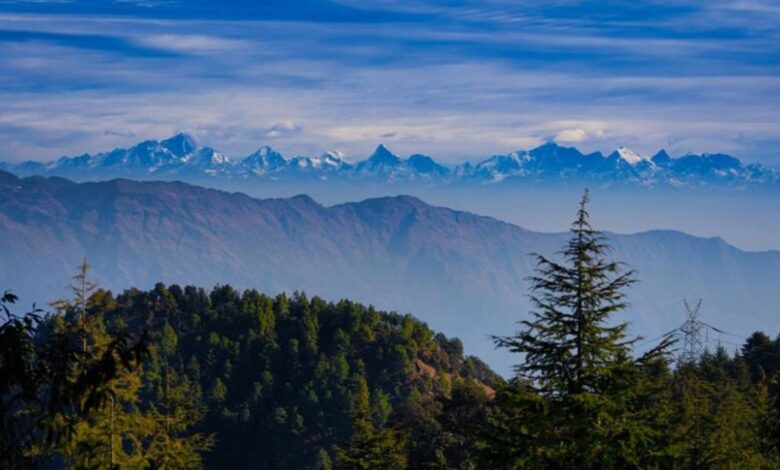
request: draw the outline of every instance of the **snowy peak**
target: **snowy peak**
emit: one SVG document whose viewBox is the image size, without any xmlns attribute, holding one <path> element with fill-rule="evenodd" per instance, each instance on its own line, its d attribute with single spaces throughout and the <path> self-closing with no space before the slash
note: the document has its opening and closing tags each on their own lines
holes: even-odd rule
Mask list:
<svg viewBox="0 0 780 470">
<path fill-rule="evenodd" d="M 502 180 L 508 176 L 516 175 L 522 173 L 523 162 L 528 155 L 524 152 L 514 152 L 507 155 L 497 155 L 489 158 L 479 163 L 474 167 L 473 174 L 478 179 L 488 179 L 494 181 L 498 181 Z M 463 170 L 466 171 L 465 165 Z"/>
<path fill-rule="evenodd" d="M 400 162 L 400 158 L 394 154 L 381 143 L 375 150 L 368 160 L 376 163 L 389 164 L 397 164 Z"/>
<path fill-rule="evenodd" d="M 449 168 L 439 164 L 432 158 L 426 155 L 418 154 L 413 154 L 405 161 L 408 175 L 407 179 L 433 180 L 442 181 L 449 180 L 452 172 Z"/>
<path fill-rule="evenodd" d="M 254 156 L 259 158 L 266 159 L 270 158 L 273 159 L 279 158 L 283 159 L 280 153 L 277 152 L 270 147 L 266 145 L 261 147 L 250 156 L 250 157 Z"/>
<path fill-rule="evenodd" d="M 194 151 L 197 147 L 195 140 L 191 135 L 184 133 L 179 133 L 171 137 L 160 142 L 161 145 L 169 150 L 178 157 L 181 157 Z"/>
<path fill-rule="evenodd" d="M 62 176 L 77 180 L 99 180 L 119 177 L 141 179 L 176 179 L 192 177 L 195 183 L 203 176 L 250 181 L 272 180 L 301 181 L 346 181 L 369 184 L 389 184 L 404 183 L 445 185 L 538 183 L 620 185 L 691 187 L 718 185 L 740 188 L 751 186 L 780 187 L 780 172 L 754 164 L 744 164 L 734 157 L 722 154 L 689 154 L 675 158 L 662 150 L 650 158 L 624 147 L 619 148 L 606 157 L 600 152 L 584 154 L 574 147 L 565 147 L 549 142 L 532 149 L 492 156 L 474 164 L 468 163 L 454 167 L 442 165 L 430 156 L 415 153 L 407 158 L 399 157 L 383 145 L 379 145 L 369 157 L 354 164 L 347 163 L 340 153 L 331 151 L 317 156 L 298 156 L 288 159 L 266 145 L 238 162 L 210 147 L 198 148 L 193 138 L 187 134 L 180 133 L 161 141 L 147 140 L 128 148 L 120 148 L 94 155 L 85 154 L 46 162 L 0 163 L 0 167 L 19 176 Z"/>
<path fill-rule="evenodd" d="M 275 151 L 269 146 L 263 146 L 240 162 L 242 165 L 251 171 L 262 172 L 275 170 L 286 166 L 287 160 L 279 153 Z"/>
<path fill-rule="evenodd" d="M 435 182 L 439 183 L 450 182 L 451 169 L 435 162 L 431 157 L 420 154 L 415 154 L 406 159 L 401 158 L 394 154 L 383 145 L 379 145 L 372 155 L 367 159 L 356 164 L 354 172 L 347 177 L 356 178 L 377 179 L 392 183 L 401 182 L 419 182 L 424 183 Z"/>
<path fill-rule="evenodd" d="M 153 140 L 149 140 L 140 143 L 128 149 L 116 149 L 106 154 L 99 154 L 93 157 L 91 155 L 86 166 L 102 168 L 121 168 L 127 171 L 150 172 L 155 172 L 164 167 L 174 165 L 179 162 L 180 158 L 169 149 L 163 146 L 158 142 Z M 79 163 L 78 157 L 66 163 L 64 162 L 57 164 L 60 166 L 71 166 Z"/>
<path fill-rule="evenodd" d="M 233 163 L 226 155 L 218 152 L 210 147 L 204 147 L 191 155 L 193 156 L 187 162 L 199 165 L 211 166 L 226 165 Z"/>
<path fill-rule="evenodd" d="M 340 152 L 334 151 L 328 151 L 321 156 L 321 159 L 324 165 L 338 168 L 343 166 L 348 165 L 343 156 Z"/>
<path fill-rule="evenodd" d="M 383 145 L 379 145 L 369 158 L 357 164 L 356 169 L 358 175 L 364 177 L 370 177 L 375 178 L 379 176 L 388 175 L 395 172 L 396 167 L 400 166 L 401 159 L 390 151 Z"/>
<path fill-rule="evenodd" d="M 345 161 L 343 156 L 340 152 L 330 151 L 323 154 L 318 158 L 312 160 L 316 160 L 316 167 L 321 169 L 324 172 L 332 172 L 345 171 L 351 169 L 351 165 Z"/>
<path fill-rule="evenodd" d="M 632 166 L 637 165 L 643 162 L 650 162 L 651 160 L 645 157 L 630 149 L 620 146 L 615 152 L 619 158 L 627 163 Z"/>
</svg>

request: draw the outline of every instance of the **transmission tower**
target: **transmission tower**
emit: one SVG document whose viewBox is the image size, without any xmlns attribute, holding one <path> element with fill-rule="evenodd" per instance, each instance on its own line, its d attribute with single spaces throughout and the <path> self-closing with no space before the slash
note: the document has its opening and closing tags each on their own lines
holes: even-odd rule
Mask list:
<svg viewBox="0 0 780 470">
<path fill-rule="evenodd" d="M 676 341 L 680 332 L 683 336 L 683 346 L 678 355 L 678 363 L 695 363 L 705 350 L 706 346 L 710 341 L 709 331 L 711 330 L 718 334 L 717 343 L 719 347 L 721 343 L 721 335 L 727 335 L 744 340 L 747 339 L 743 336 L 728 332 L 709 324 L 700 319 L 700 312 L 703 300 L 699 298 L 693 309 L 687 300 L 683 300 L 686 312 L 686 321 L 678 327 L 658 337 L 641 344 L 643 345 L 663 339 L 665 341 L 673 340 Z M 739 346 L 738 344 L 725 341 L 727 343 Z"/>
<path fill-rule="evenodd" d="M 694 363 L 704 349 L 704 342 L 702 336 L 702 330 L 709 325 L 699 320 L 699 313 L 701 308 L 702 300 L 700 298 L 692 309 L 687 300 L 684 301 L 686 312 L 686 321 L 678 328 L 684 335 L 684 342 L 680 357 L 681 362 Z"/>
</svg>

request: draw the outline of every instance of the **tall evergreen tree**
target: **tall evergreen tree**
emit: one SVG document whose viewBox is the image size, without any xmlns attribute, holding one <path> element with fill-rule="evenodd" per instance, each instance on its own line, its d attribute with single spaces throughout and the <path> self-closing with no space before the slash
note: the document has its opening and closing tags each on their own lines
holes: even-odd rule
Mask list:
<svg viewBox="0 0 780 470">
<path fill-rule="evenodd" d="M 602 234 L 591 227 L 587 210 L 589 195 L 587 189 L 581 200 L 576 219 L 571 228 L 572 237 L 560 254 L 560 262 L 537 254 L 536 275 L 530 278 L 530 298 L 534 307 L 530 319 L 522 322 L 525 329 L 510 337 L 494 337 L 496 344 L 522 355 L 524 361 L 516 366 L 517 378 L 512 389 L 503 392 L 511 396 L 498 399 L 509 408 L 502 410 L 505 433 L 520 428 L 517 439 L 502 435 L 503 442 L 515 456 L 506 460 L 511 466 L 545 468 L 613 468 L 640 467 L 652 444 L 649 440 L 652 435 L 635 394 L 647 392 L 636 387 L 644 374 L 642 365 L 659 356 L 666 344 L 640 361 L 633 360 L 630 354 L 634 340 L 628 337 L 626 323 L 615 323 L 613 316 L 627 308 L 625 289 L 635 282 L 633 272 L 625 270 L 622 264 L 606 259 L 610 248 Z"/>
<path fill-rule="evenodd" d="M 85 259 L 79 266 L 73 282 L 69 287 L 73 294 L 72 298 L 59 300 L 52 303 L 57 313 L 51 320 L 53 331 L 68 339 L 78 350 L 80 359 L 69 371 L 71 383 L 76 383 L 88 376 L 91 370 L 108 357 L 115 360 L 113 376 L 99 387 L 103 397 L 87 415 L 74 420 L 71 434 L 60 450 L 68 464 L 76 468 L 110 468 L 140 466 L 143 462 L 143 442 L 148 436 L 149 428 L 146 420 L 139 410 L 138 392 L 141 386 L 141 361 L 120 362 L 119 352 L 112 349 L 114 339 L 104 323 L 105 312 L 116 307 L 111 293 L 101 289 L 89 279 L 89 265 Z"/>
<path fill-rule="evenodd" d="M 352 404 L 353 425 L 354 429 L 353 436 L 348 449 L 336 448 L 337 460 L 337 468 L 356 470 L 401 470 L 407 467 L 407 459 L 404 451 L 403 440 L 397 431 L 387 428 L 376 430 L 373 423 L 369 398 L 370 394 L 367 382 L 364 377 L 359 377 L 357 384 L 357 389 L 353 397 Z"/>
<path fill-rule="evenodd" d="M 172 363 L 175 359 L 178 348 L 178 336 L 167 320 L 163 325 L 159 341 L 159 348 L 156 352 L 157 363 L 154 367 L 159 369 L 156 396 L 147 414 L 151 429 L 145 455 L 146 462 L 151 468 L 170 469 L 196 469 L 202 467 L 202 454 L 213 448 L 214 436 L 196 432 L 192 432 L 192 428 L 204 417 L 205 409 L 199 389 L 189 378 L 174 367 Z"/>
<path fill-rule="evenodd" d="M 132 380 L 132 373 L 148 353 L 144 339 L 134 342 L 129 335 L 120 333 L 112 336 L 106 334 L 101 315 L 91 315 L 102 308 L 101 302 L 113 299 L 105 291 L 91 292 L 96 288 L 87 279 L 88 265 L 86 261 L 81 265 L 73 287 L 74 299 L 56 303 L 59 315 L 42 318 L 38 309 L 20 318 L 12 318 L 6 305 L 17 299 L 9 293 L 1 299 L 2 311 L 9 319 L 0 326 L 0 408 L 2 413 L 0 468 L 33 468 L 57 451 L 61 451 L 66 461 L 80 468 L 110 467 L 113 460 L 112 445 L 116 440 L 112 431 L 117 421 L 124 424 L 122 419 L 109 412 L 110 418 L 119 418 L 110 422 L 99 436 L 89 431 L 91 425 L 101 418 L 114 398 L 137 386 L 138 380 Z M 76 457 L 75 448 L 81 449 Z M 123 450 L 115 448 L 117 455 Z"/>
<path fill-rule="evenodd" d="M 74 298 L 54 302 L 57 314 L 51 321 L 53 331 L 70 341 L 77 348 L 79 360 L 69 370 L 69 381 L 76 383 L 89 375 L 93 369 L 107 358 L 114 359 L 112 376 L 99 386 L 101 400 L 92 407 L 91 412 L 74 420 L 69 438 L 63 442 L 60 451 L 70 467 L 87 469 L 152 467 L 157 468 L 201 468 L 201 453 L 211 448 L 211 438 L 188 431 L 203 415 L 199 394 L 192 389 L 189 379 L 176 373 L 170 365 L 177 348 L 177 335 L 166 320 L 159 335 L 158 346 L 153 347 L 147 363 L 151 369 L 161 369 L 163 373 L 142 374 L 142 361 L 121 361 L 120 352 L 114 346 L 115 337 L 122 338 L 122 331 L 111 332 L 104 321 L 105 313 L 116 308 L 116 302 L 109 292 L 99 289 L 89 279 L 89 265 L 84 261 L 80 266 L 71 289 Z M 161 375 L 160 395 L 151 403 L 144 403 L 140 396 L 143 378 L 152 379 Z"/>
<path fill-rule="evenodd" d="M 521 322 L 527 328 L 513 337 L 495 337 L 497 345 L 524 355 L 524 361 L 515 368 L 519 376 L 528 380 L 539 392 L 553 396 L 571 395 L 601 389 L 614 371 L 616 364 L 629 355 L 631 342 L 626 335 L 627 323 L 609 325 L 610 318 L 627 307 L 624 289 L 635 282 L 632 271 L 623 272 L 621 263 L 607 260 L 605 256 L 610 249 L 602 235 L 591 227 L 587 210 L 589 195 L 587 189 L 581 200 L 576 220 L 571 227 L 572 236 L 562 253 L 562 262 L 557 262 L 540 255 L 535 255 L 537 263 L 536 275 L 531 278 L 530 299 L 535 308 L 531 320 Z"/>
</svg>

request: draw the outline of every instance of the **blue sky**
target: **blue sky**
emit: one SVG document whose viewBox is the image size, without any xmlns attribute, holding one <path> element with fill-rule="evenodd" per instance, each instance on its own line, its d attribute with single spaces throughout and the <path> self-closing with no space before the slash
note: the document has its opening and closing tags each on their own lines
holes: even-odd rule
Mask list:
<svg viewBox="0 0 780 470">
<path fill-rule="evenodd" d="M 265 143 L 287 154 L 317 154 L 334 148 L 354 160 L 365 157 L 381 141 L 400 154 L 423 152 L 449 163 L 532 147 L 550 139 L 586 150 L 610 151 L 621 144 L 647 154 L 664 147 L 676 155 L 691 152 L 728 152 L 744 159 L 780 168 L 780 2 L 764 0 L 726 1 L 570 1 L 436 0 L 408 1 L 382 0 L 225 2 L 142 0 L 90 1 L 0 0 L 0 159 L 14 161 L 100 151 L 182 131 L 232 156 L 246 155 Z"/>
</svg>

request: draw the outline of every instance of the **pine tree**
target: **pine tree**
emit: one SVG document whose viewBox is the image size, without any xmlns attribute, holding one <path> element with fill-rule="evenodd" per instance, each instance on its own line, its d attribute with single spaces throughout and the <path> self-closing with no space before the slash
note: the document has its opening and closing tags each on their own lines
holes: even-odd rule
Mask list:
<svg viewBox="0 0 780 470">
<path fill-rule="evenodd" d="M 98 387 L 93 387 L 87 399 L 97 400 L 90 413 L 76 421 L 69 436 L 60 449 L 67 463 L 74 468 L 201 468 L 201 453 L 211 448 L 212 438 L 188 431 L 203 415 L 200 395 L 187 377 L 177 373 L 171 365 L 177 350 L 178 336 L 166 319 L 163 324 L 158 341 L 147 365 L 162 372 L 144 375 L 141 362 L 122 360 L 121 351 L 115 344 L 125 336 L 121 331 L 110 332 L 104 320 L 105 312 L 116 308 L 111 294 L 100 289 L 88 279 L 89 266 L 84 260 L 71 288 L 74 293 L 73 299 L 54 302 L 58 315 L 53 319 L 54 331 L 60 331 L 64 337 L 74 339 L 78 346 L 80 359 L 70 371 L 71 381 L 76 383 L 89 376 L 96 367 L 111 360 L 112 376 Z M 159 397 L 150 403 L 140 399 L 142 380 L 159 377 L 162 384 Z M 157 286 L 157 293 L 165 288 Z"/>
<path fill-rule="evenodd" d="M 769 410 L 767 391 L 763 384 L 748 391 L 741 390 L 738 381 L 726 374 L 727 363 L 722 363 L 719 372 L 713 365 L 723 353 L 713 355 L 705 355 L 698 364 L 686 364 L 677 371 L 676 384 L 679 396 L 674 422 L 672 452 L 676 467 L 685 469 L 756 468 L 777 468 L 777 461 L 766 438 L 771 434 L 765 426 Z"/>
<path fill-rule="evenodd" d="M 87 380 L 94 369 L 104 364 L 111 368 L 111 376 L 97 387 L 92 386 L 90 392 L 93 396 L 85 398 L 94 402 L 90 412 L 84 416 L 64 419 L 62 423 L 71 421 L 72 428 L 61 449 L 66 461 L 72 466 L 78 468 L 113 468 L 119 466 L 138 466 L 142 461 L 142 442 L 147 432 L 143 416 L 138 412 L 138 391 L 141 385 L 140 360 L 124 361 L 121 357 L 122 350 L 117 348 L 117 338 L 122 338 L 121 334 L 112 336 L 107 329 L 104 319 L 105 312 L 113 306 L 114 301 L 110 293 L 101 289 L 89 279 L 89 265 L 85 259 L 79 267 L 73 283 L 69 287 L 74 297 L 53 302 L 57 314 L 52 321 L 55 332 L 77 344 L 78 360 L 68 372 L 70 383 L 75 384 Z"/>
<path fill-rule="evenodd" d="M 621 272 L 621 263 L 606 260 L 605 255 L 610 249 L 602 235 L 591 227 L 587 210 L 589 195 L 587 189 L 581 201 L 576 220 L 571 229 L 573 236 L 561 254 L 564 262 L 560 263 L 537 254 L 537 275 L 531 278 L 530 298 L 536 310 L 532 312 L 533 320 L 521 322 L 527 329 L 512 337 L 495 337 L 497 345 L 524 355 L 526 360 L 515 368 L 519 376 L 529 380 L 539 392 L 553 396 L 571 395 L 601 389 L 621 357 L 628 357 L 631 342 L 626 335 L 627 323 L 608 326 L 609 318 L 627 307 L 623 289 L 634 283 L 633 272 Z"/>
<path fill-rule="evenodd" d="M 158 354 L 161 371 L 161 381 L 155 402 L 150 404 L 149 419 L 152 429 L 145 453 L 146 464 L 152 468 L 169 469 L 190 469 L 202 467 L 202 454 L 213 447 L 215 437 L 190 430 L 204 417 L 205 407 L 198 387 L 194 384 L 172 364 L 176 356 L 178 345 L 178 337 L 171 325 L 165 322 L 162 329 Z"/>
<path fill-rule="evenodd" d="M 643 364 L 649 364 L 663 354 L 666 343 L 638 362 L 631 358 L 633 340 L 628 337 L 626 323 L 614 323 L 613 316 L 627 308 L 625 289 L 635 283 L 634 272 L 625 270 L 622 264 L 606 258 L 610 249 L 603 236 L 590 225 L 587 209 L 589 194 L 586 189 L 571 230 L 572 236 L 560 255 L 560 262 L 536 254 L 536 275 L 530 278 L 531 319 L 521 322 L 525 329 L 510 337 L 494 337 L 496 344 L 523 356 L 523 361 L 516 366 L 517 380 L 498 400 L 505 408 L 499 412 L 498 422 L 504 420 L 503 431 L 517 434 L 499 439 L 506 448 L 508 465 L 548 468 L 629 468 L 642 466 L 652 445 L 652 430 L 648 428 L 638 395 L 647 392 L 648 388 L 638 387 L 644 374 Z M 491 445 L 488 441 L 486 454 L 496 456 L 497 452 L 489 452 Z"/>
<path fill-rule="evenodd" d="M 762 454 L 767 458 L 768 462 L 773 462 L 780 467 L 780 394 L 777 389 L 778 385 L 777 373 L 774 378 L 770 380 L 763 376 L 761 378 L 757 388 L 756 399 L 756 405 L 758 416 L 758 423 L 757 430 L 759 437 L 759 444 Z"/>
<path fill-rule="evenodd" d="M 357 389 L 352 400 L 353 436 L 348 449 L 336 447 L 337 463 L 336 468 L 355 470 L 401 470 L 406 468 L 407 461 L 401 436 L 394 430 L 386 428 L 376 430 L 373 423 L 370 403 L 369 399 L 370 393 L 365 377 L 359 377 L 357 384 Z"/>
</svg>

